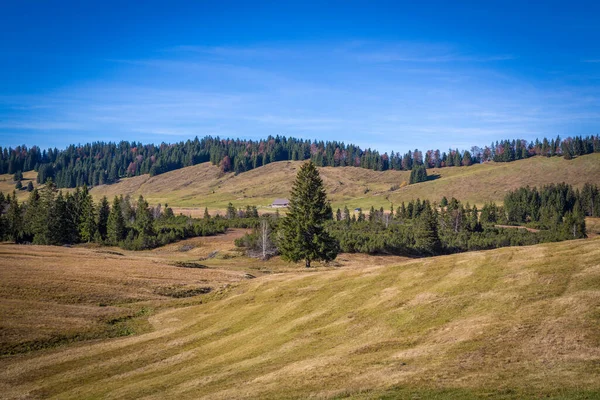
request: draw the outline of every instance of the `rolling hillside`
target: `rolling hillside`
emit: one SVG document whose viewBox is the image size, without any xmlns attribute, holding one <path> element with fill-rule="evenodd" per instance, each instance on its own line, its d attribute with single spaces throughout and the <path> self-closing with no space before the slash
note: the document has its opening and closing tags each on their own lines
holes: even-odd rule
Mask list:
<svg viewBox="0 0 600 400">
<path fill-rule="evenodd" d="M 366 258 L 359 265 L 265 274 L 256 279 L 235 281 L 222 294 L 208 298 L 175 303 L 150 317 L 147 332 L 135 336 L 101 340 L 3 358 L 0 373 L 0 389 L 4 398 L 110 399 L 127 398 L 229 399 L 234 398 L 461 398 L 598 398 L 600 394 L 600 238 L 395 262 L 395 265 L 375 265 Z M 133 270 L 124 281 L 128 291 L 140 305 L 156 296 L 147 290 L 172 274 L 173 267 L 157 261 L 161 253 L 152 251 L 134 257 L 147 257 L 148 269 L 143 280 Z M 89 280 L 111 282 L 110 275 L 90 265 L 100 262 L 112 263 L 110 269 L 118 268 L 113 256 L 86 254 L 80 249 L 62 249 L 65 257 L 100 257 L 86 267 L 67 262 L 63 268 L 86 272 L 67 284 L 71 293 L 78 281 L 83 292 Z M 215 262 L 207 272 L 193 273 L 195 281 L 204 274 L 219 275 L 218 268 L 227 269 L 227 260 Z M 281 262 L 276 258 L 262 265 L 273 269 Z M 28 291 L 29 296 L 44 296 L 43 292 Z M 19 246 L 7 246 L 4 252 L 14 252 Z M 24 270 L 34 268 L 34 264 L 23 263 Z M 89 277 L 95 269 L 101 280 Z M 121 257 L 133 264 L 132 254 Z"/>
<path fill-rule="evenodd" d="M 557 157 L 550 158 L 538 157 L 507 163 L 490 163 L 464 167 L 454 167 L 428 170 L 428 174 L 432 177 L 431 181 L 390 190 L 409 180 L 409 172 L 399 171 L 378 172 L 354 167 L 332 168 L 319 168 L 334 208 L 347 206 L 368 208 L 372 205 L 389 209 L 391 203 L 395 204 L 417 198 L 439 201 L 442 196 L 455 197 L 463 201 L 478 204 L 488 201 L 501 201 L 507 191 L 526 185 L 537 186 L 552 183 L 568 182 L 578 188 L 587 182 L 600 184 L 600 154 L 592 154 L 567 161 Z M 287 196 L 301 162 L 277 162 L 236 176 L 232 173 L 221 174 L 216 166 L 206 163 L 174 171 L 153 177 L 147 175 L 123 179 L 118 184 L 96 187 L 91 192 L 97 197 L 104 195 L 111 197 L 117 194 L 143 195 L 153 204 L 161 203 L 184 208 L 202 208 L 207 207 L 211 210 L 223 210 L 230 201 L 237 206 L 253 205 L 268 206 L 274 198 Z"/>
<path fill-rule="evenodd" d="M 536 157 L 509 163 L 489 163 L 464 167 L 453 167 L 427 170 L 432 180 L 423 183 L 401 187 L 402 183 L 408 181 L 410 173 L 403 171 L 389 171 L 381 172 L 352 167 L 335 168 L 329 167 L 319 169 L 334 208 L 347 206 L 351 209 L 358 207 L 369 208 L 373 206 L 389 209 L 390 205 L 417 198 L 439 201 L 442 196 L 455 197 L 463 201 L 480 205 L 488 201 L 502 201 L 506 192 L 525 185 L 536 186 L 552 183 L 569 182 L 577 188 L 588 182 L 600 185 L 600 154 L 591 154 L 568 161 L 558 157 L 549 158 Z M 237 207 L 252 205 L 267 207 L 275 198 L 288 196 L 291 185 L 302 162 L 284 162 L 272 164 L 237 175 L 232 173 L 222 174 L 216 166 L 206 163 L 173 171 L 153 177 L 146 175 L 121 179 L 120 183 L 95 187 L 90 191 L 98 200 L 103 194 L 111 198 L 120 194 L 133 196 L 144 195 L 151 204 L 168 204 L 178 211 L 200 216 L 206 206 L 213 212 L 224 210 L 230 201 Z M 0 175 L 0 191 L 11 194 L 15 186 L 11 175 Z M 30 179 L 35 183 L 36 173 L 32 171 L 25 173 L 24 186 Z M 19 200 L 26 200 L 28 193 L 23 190 L 18 192 Z"/>
</svg>

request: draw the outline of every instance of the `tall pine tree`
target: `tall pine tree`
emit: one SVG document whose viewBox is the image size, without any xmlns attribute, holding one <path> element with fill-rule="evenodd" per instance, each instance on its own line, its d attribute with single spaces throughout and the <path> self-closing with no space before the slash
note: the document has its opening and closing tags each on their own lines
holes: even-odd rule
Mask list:
<svg viewBox="0 0 600 400">
<path fill-rule="evenodd" d="M 98 212 L 98 216 L 97 227 L 102 240 L 106 240 L 107 234 L 107 229 L 108 221 L 110 210 L 109 204 L 106 196 L 103 196 L 100 205 Z"/>
<path fill-rule="evenodd" d="M 13 196 L 11 198 L 7 212 L 6 221 L 7 219 L 7 225 L 6 229 L 10 239 L 17 243 L 21 240 L 24 231 L 22 210 L 20 205 L 18 203 L 15 192 L 13 192 Z"/>
<path fill-rule="evenodd" d="M 423 254 L 433 255 L 438 254 L 441 250 L 441 242 L 438 233 L 437 212 L 433 210 L 429 204 L 427 204 L 424 210 L 420 215 L 416 222 L 415 233 L 415 247 Z"/>
<path fill-rule="evenodd" d="M 125 219 L 124 219 L 121 207 L 121 200 L 115 195 L 112 208 L 111 208 L 107 222 L 107 238 L 109 243 L 113 245 L 118 245 L 120 241 L 124 239 L 126 232 Z"/>
<path fill-rule="evenodd" d="M 82 242 L 91 242 L 94 238 L 97 229 L 96 220 L 96 213 L 92 197 L 88 190 L 87 186 L 84 186 L 81 192 L 79 206 L 80 204 L 80 214 L 81 218 L 79 224 L 79 231 Z"/>
<path fill-rule="evenodd" d="M 289 210 L 282 223 L 282 230 L 283 236 L 279 247 L 283 258 L 290 261 L 295 262 L 304 259 L 306 268 L 311 267 L 311 262 L 319 260 L 328 261 L 335 259 L 339 251 L 339 243 L 329 235 L 324 226 L 325 221 L 332 218 L 332 209 L 327 199 L 322 180 L 314 164 L 310 161 L 302 166 L 292 187 Z"/>
</svg>

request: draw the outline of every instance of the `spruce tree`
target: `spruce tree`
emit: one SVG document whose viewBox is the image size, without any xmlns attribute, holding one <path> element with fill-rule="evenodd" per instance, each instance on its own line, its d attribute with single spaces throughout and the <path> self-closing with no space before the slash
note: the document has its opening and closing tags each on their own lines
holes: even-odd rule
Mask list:
<svg viewBox="0 0 600 400">
<path fill-rule="evenodd" d="M 295 262 L 304 259 L 306 268 L 311 267 L 311 262 L 316 260 L 329 261 L 334 260 L 339 251 L 339 243 L 329 235 L 324 226 L 325 222 L 332 217 L 332 209 L 327 199 L 322 180 L 314 164 L 310 161 L 302 166 L 297 176 L 292 188 L 288 213 L 282 221 L 282 239 L 279 246 L 283 259 Z"/>
<path fill-rule="evenodd" d="M 411 184 L 422 182 L 424 182 L 427 180 L 427 176 L 426 167 L 423 165 L 415 165 L 411 171 L 409 182 Z"/>
<path fill-rule="evenodd" d="M 107 230 L 108 218 L 110 213 L 110 209 L 108 201 L 105 195 L 101 201 L 99 210 L 98 211 L 98 219 L 97 224 L 98 232 L 102 240 L 105 240 L 107 236 Z"/>
<path fill-rule="evenodd" d="M 441 200 L 440 206 L 442 207 L 446 207 L 448 205 L 448 201 L 446 197 L 447 196 L 443 196 Z"/>
<path fill-rule="evenodd" d="M 17 243 L 20 242 L 23 235 L 24 228 L 23 221 L 22 209 L 17 200 L 15 193 L 13 191 L 13 195 L 11 198 L 7 212 L 6 220 L 7 224 L 6 230 L 10 239 Z"/>
<path fill-rule="evenodd" d="M 57 245 L 68 243 L 73 243 L 73 236 L 71 232 L 72 222 L 70 219 L 68 204 L 61 190 L 56 198 L 53 205 L 49 222 L 50 230 L 51 243 Z"/>
<path fill-rule="evenodd" d="M 34 189 L 30 194 L 24 206 L 23 217 L 23 232 L 24 236 L 28 238 L 28 240 L 33 240 L 37 226 L 36 227 L 38 219 L 37 214 L 41 211 L 40 206 L 40 198 L 38 189 Z"/>
<path fill-rule="evenodd" d="M 438 232 L 437 212 L 434 212 L 428 203 L 424 210 L 416 221 L 415 238 L 415 247 L 421 254 L 434 255 L 439 253 L 441 249 L 441 244 Z"/>
<path fill-rule="evenodd" d="M 148 204 L 145 200 L 141 194 L 138 199 L 136 211 L 135 226 L 140 235 L 147 236 L 154 236 L 153 216 L 149 208 Z"/>
<path fill-rule="evenodd" d="M 121 208 L 121 200 L 115 196 L 112 207 L 110 211 L 107 223 L 107 238 L 109 243 L 113 245 L 118 245 L 119 242 L 124 239 L 126 231 L 125 222 Z"/>
<path fill-rule="evenodd" d="M 55 244 L 54 239 L 54 234 L 53 230 L 59 217 L 54 211 L 56 192 L 56 187 L 51 178 L 46 181 L 46 185 L 42 190 L 40 195 L 38 204 L 34 207 L 32 203 L 31 208 L 35 208 L 35 210 L 31 210 L 34 216 L 32 221 L 34 229 L 33 230 L 33 242 L 37 244 L 45 244 L 43 245 Z M 28 209 L 31 207 L 28 203 Z"/>
<path fill-rule="evenodd" d="M 204 219 L 208 219 L 206 220 L 210 219 L 210 215 L 208 211 L 207 207 L 205 207 L 204 214 Z"/>
<path fill-rule="evenodd" d="M 96 213 L 92 197 L 88 190 L 87 186 L 84 186 L 80 196 L 80 214 L 79 231 L 82 242 L 92 242 L 94 238 L 97 229 L 96 220 Z"/>
</svg>

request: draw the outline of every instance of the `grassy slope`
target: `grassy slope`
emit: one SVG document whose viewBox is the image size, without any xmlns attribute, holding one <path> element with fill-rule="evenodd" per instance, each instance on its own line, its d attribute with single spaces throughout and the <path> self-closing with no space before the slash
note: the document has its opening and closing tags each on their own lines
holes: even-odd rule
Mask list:
<svg viewBox="0 0 600 400">
<path fill-rule="evenodd" d="M 520 248 L 510 248 L 401 262 L 395 266 L 374 266 L 348 267 L 310 272 L 302 271 L 268 275 L 238 284 L 224 297 L 204 304 L 168 310 L 149 318 L 155 331 L 137 336 L 100 341 L 40 353 L 3 359 L 0 371 L 0 388 L 6 397 L 101 398 L 168 398 L 189 399 L 345 397 L 370 398 L 384 396 L 414 398 L 472 398 L 476 396 L 500 398 L 554 397 L 558 398 L 600 397 L 600 238 Z"/>
<path fill-rule="evenodd" d="M 242 272 L 176 268 L 170 262 L 188 253 L 170 252 L 163 248 L 162 254 L 155 252 L 130 252 L 115 248 L 67 248 L 51 246 L 21 246 L 9 244 L 1 244 L 0 251 L 0 354 L 15 353 L 58 345 L 68 342 L 126 334 L 135 327 L 128 326 L 134 316 L 163 306 L 170 297 L 163 294 L 203 287 L 216 288 L 241 279 Z M 242 231 L 228 235 L 229 246 L 233 247 L 232 238 L 241 236 Z M 207 253 L 200 245 L 198 249 L 191 250 L 192 254 Z"/>
<path fill-rule="evenodd" d="M 600 184 L 600 154 L 593 154 L 568 161 L 558 157 L 550 158 L 538 157 L 511 163 L 491 163 L 480 165 L 427 170 L 429 175 L 438 175 L 438 179 L 390 191 L 391 187 L 409 179 L 409 173 L 396 171 L 377 172 L 354 167 L 319 169 L 334 207 L 383 207 L 388 210 L 391 202 L 395 204 L 417 198 L 439 201 L 442 196 L 452 197 L 478 204 L 488 201 L 501 201 L 507 191 L 526 185 L 537 186 L 552 183 L 568 182 L 579 188 L 586 182 Z M 235 176 L 231 173 L 223 175 L 219 174 L 218 168 L 207 163 L 174 171 L 154 177 L 142 176 L 126 179 L 115 185 L 96 187 L 91 192 L 96 196 L 106 195 L 112 197 L 116 194 L 144 195 L 153 204 L 159 203 L 182 207 L 218 209 L 222 211 L 230 200 L 236 206 L 254 205 L 267 207 L 275 197 L 288 197 L 290 187 L 301 162 L 279 162 Z"/>
<path fill-rule="evenodd" d="M 224 286 L 243 280 L 245 272 L 260 276 L 266 273 L 287 272 L 298 269 L 274 259 L 267 263 L 243 257 L 232 243 L 248 230 L 234 228 L 224 235 L 192 238 L 149 251 L 134 252 L 117 248 L 78 246 L 71 248 L 48 246 L 25 246 L 6 243 L 0 245 L 0 355 L 14 354 L 86 340 L 126 335 L 143 330 L 146 325 L 139 317 L 160 309 L 180 306 L 182 301 L 186 304 L 198 304 L 205 296 L 180 299 L 180 294 L 209 287 L 215 292 Z M 356 254 L 343 257 L 336 262 L 345 267 L 368 260 L 371 265 L 396 263 L 406 259 L 402 257 L 375 257 Z M 203 265 L 208 268 L 181 268 L 174 265 L 179 260 Z M 207 257 L 217 252 L 214 257 Z"/>
<path fill-rule="evenodd" d="M 3 192 L 5 194 L 12 194 L 15 190 L 15 186 L 16 182 L 13 181 L 13 175 L 5 174 L 0 175 L 0 192 Z M 33 171 L 29 171 L 24 173 L 22 182 L 23 188 L 26 188 L 30 180 L 32 182 L 34 187 L 38 187 L 36 180 L 37 176 L 37 172 Z M 29 194 L 26 190 L 18 190 L 17 193 L 19 201 L 25 200 Z"/>
</svg>

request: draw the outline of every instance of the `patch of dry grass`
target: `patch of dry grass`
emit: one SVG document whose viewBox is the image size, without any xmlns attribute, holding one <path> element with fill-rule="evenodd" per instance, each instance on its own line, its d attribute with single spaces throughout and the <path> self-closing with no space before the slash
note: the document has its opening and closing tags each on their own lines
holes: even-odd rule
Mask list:
<svg viewBox="0 0 600 400">
<path fill-rule="evenodd" d="M 175 305 L 148 318 L 153 331 L 135 336 L 69 346 L 50 351 L 2 359 L 0 386 L 5 397 L 102 398 L 169 398 L 190 399 L 346 397 L 367 398 L 481 398 L 597 397 L 600 392 L 600 244 L 599 238 L 518 248 L 509 248 L 413 260 L 395 260 L 396 266 L 389 266 L 387 258 L 341 256 L 340 267 L 321 267 L 308 271 L 273 260 L 263 264 L 277 273 L 263 273 L 256 279 L 240 281 L 227 292 L 203 304 Z M 248 268 L 253 261 L 240 257 L 206 260 L 218 273 L 238 276 L 238 268 Z M 203 273 L 209 270 L 180 268 L 186 274 Z M 139 257 L 148 261 L 158 256 L 156 250 Z M 165 253 L 165 259 L 176 259 L 176 250 Z M 150 268 L 147 272 L 156 279 L 157 270 Z"/>
<path fill-rule="evenodd" d="M 600 235 L 600 218 L 596 218 L 586 217 L 586 228 L 588 237 L 594 237 Z"/>
<path fill-rule="evenodd" d="M 30 181 L 31 181 L 34 187 L 39 187 L 36 180 L 37 176 L 37 172 L 33 171 L 29 171 L 24 173 L 22 182 L 23 188 L 22 190 L 16 190 L 17 198 L 21 201 L 25 200 L 29 194 L 25 189 Z M 6 174 L 2 174 L 0 177 L 0 192 L 11 195 L 15 189 L 16 182 L 13 181 L 13 175 Z"/>
<path fill-rule="evenodd" d="M 131 319 L 167 305 L 171 299 L 164 294 L 175 288 L 181 293 L 207 287 L 218 289 L 242 279 L 242 274 L 226 270 L 177 268 L 171 261 L 179 259 L 187 260 L 203 252 L 213 251 L 213 246 L 197 243 L 194 251 L 184 253 L 173 247 L 152 252 L 130 252 L 119 249 L 95 249 L 1 244 L 0 249 L 0 349 L 2 354 L 20 352 L 38 348 L 50 347 L 68 342 L 107 336 L 115 336 L 133 333 L 136 328 L 129 323 Z M 234 230 L 231 234 L 212 238 L 212 242 L 222 242 L 232 246 L 232 238 L 242 234 Z"/>
</svg>

